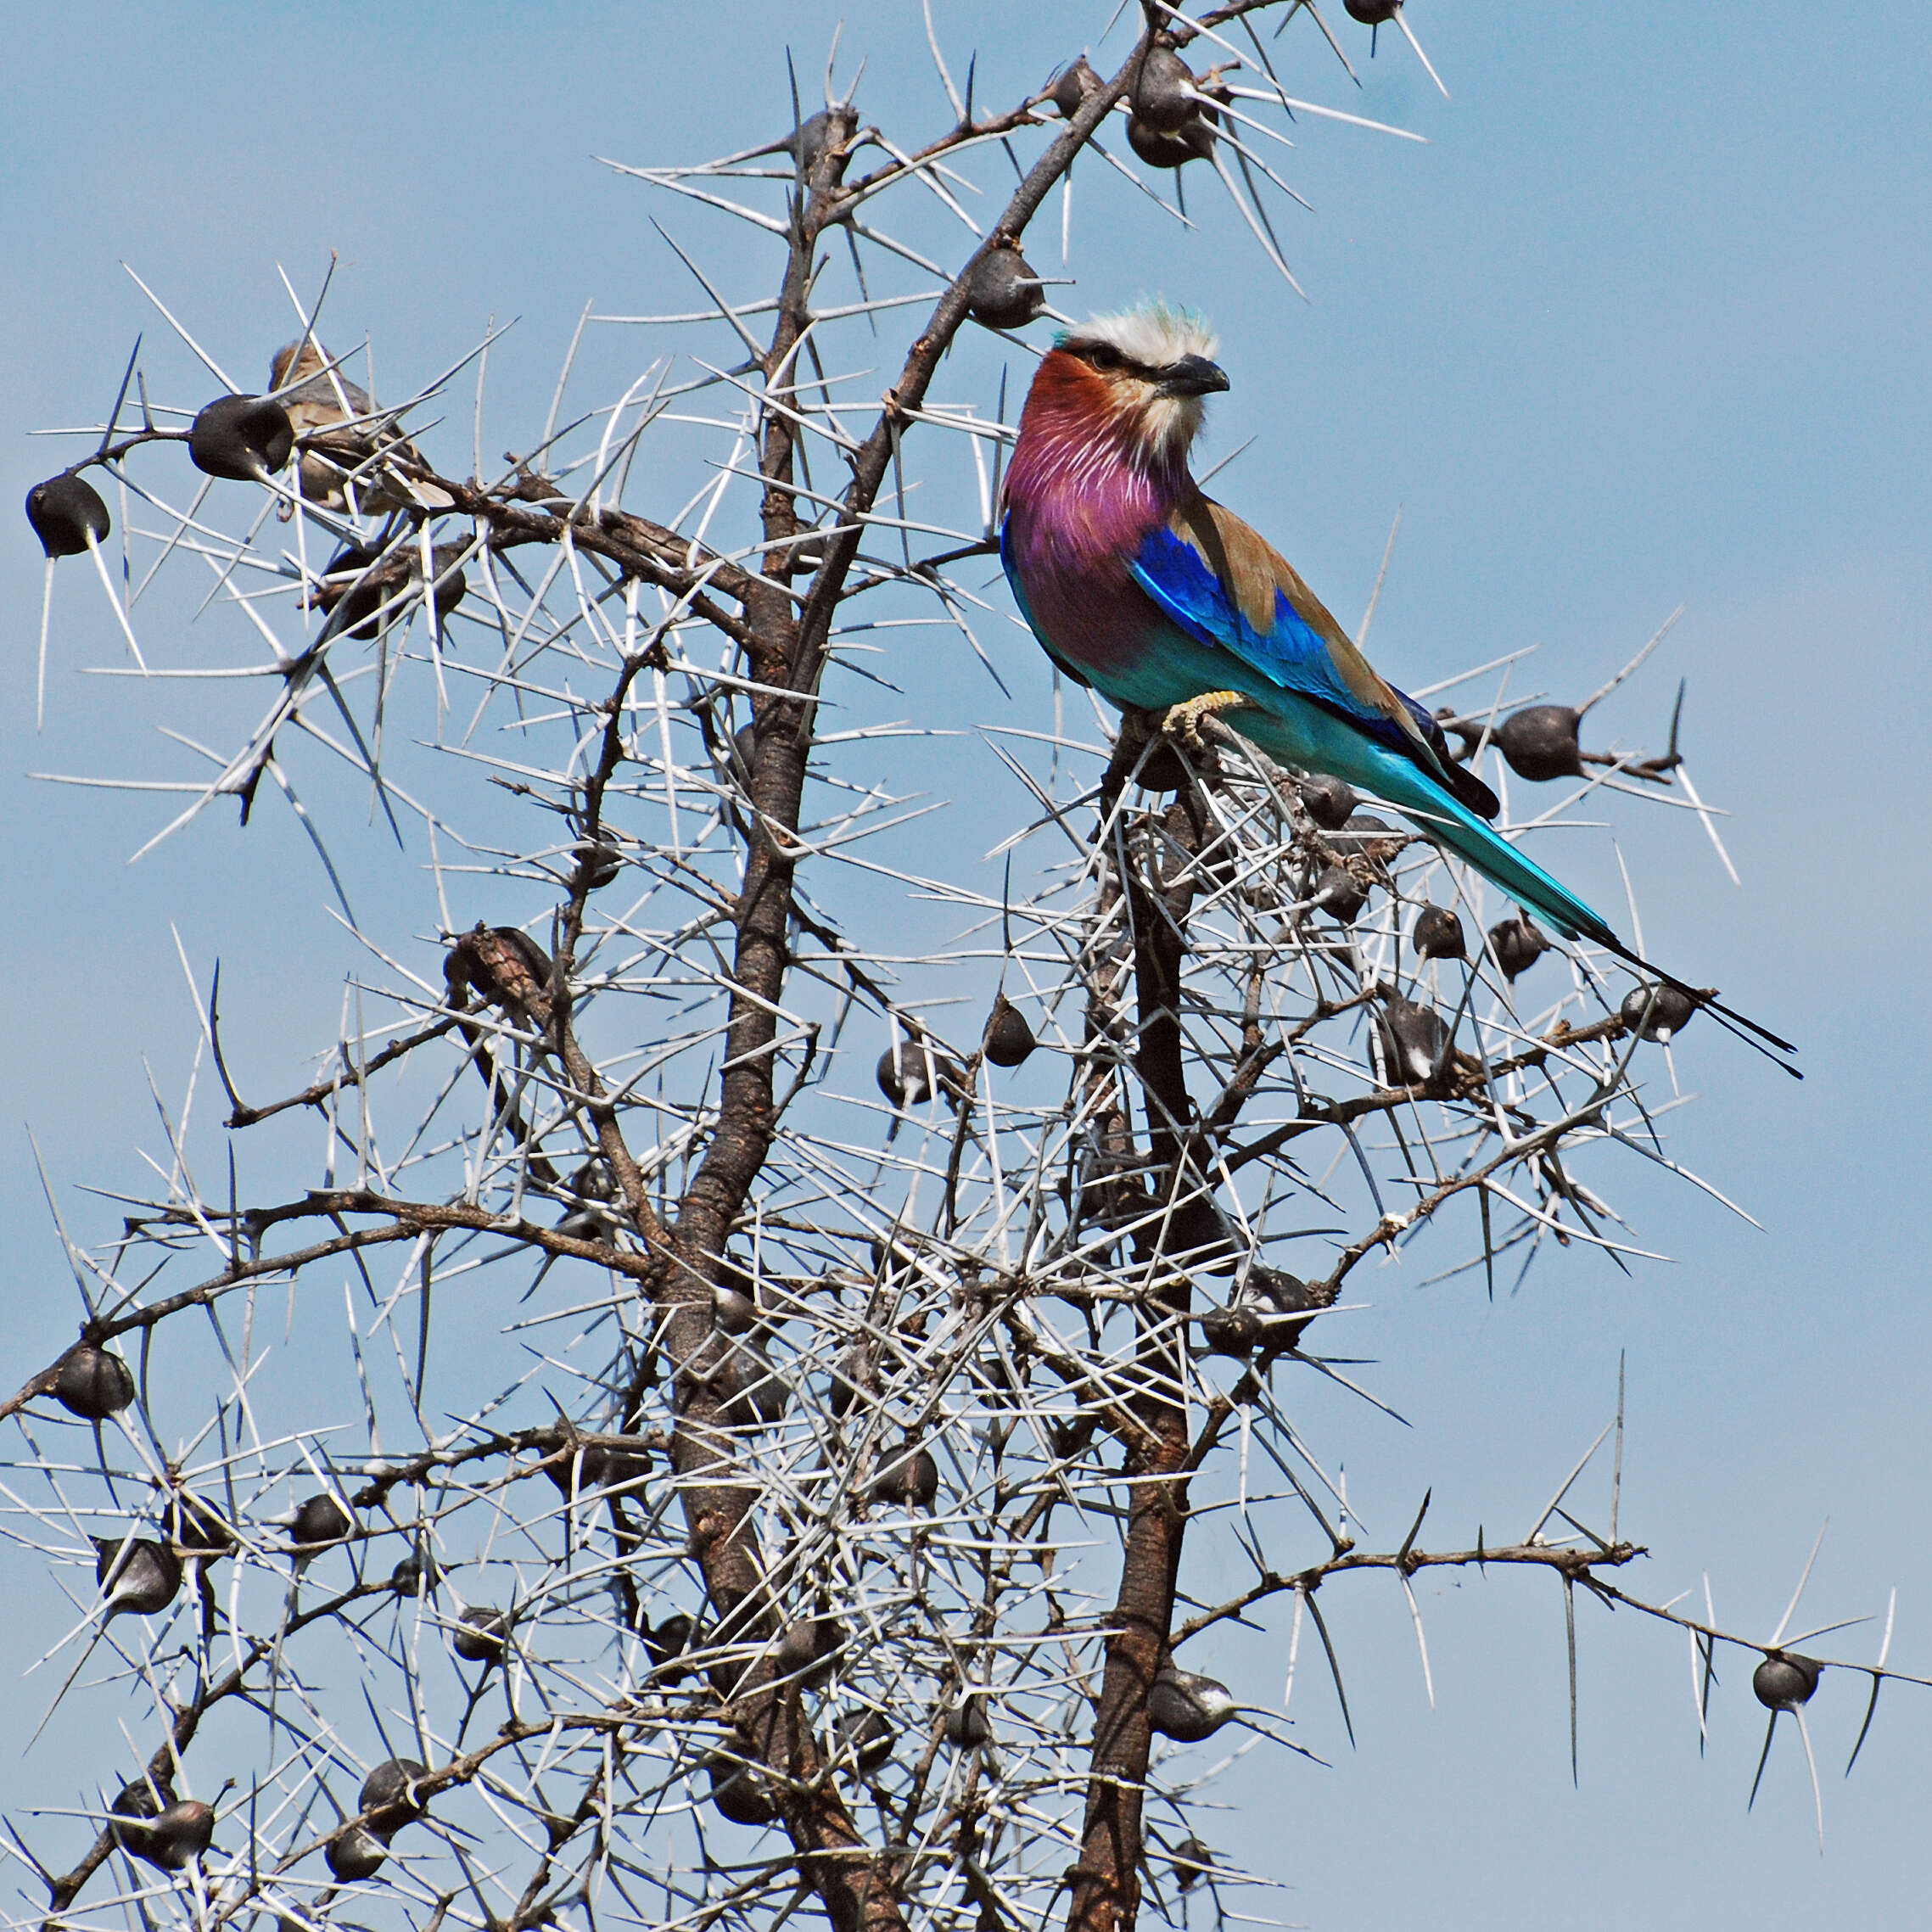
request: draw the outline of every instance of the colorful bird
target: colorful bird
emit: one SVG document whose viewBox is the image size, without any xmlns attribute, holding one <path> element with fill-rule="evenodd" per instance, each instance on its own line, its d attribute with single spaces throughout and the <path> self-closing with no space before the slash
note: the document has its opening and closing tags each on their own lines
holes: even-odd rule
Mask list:
<svg viewBox="0 0 1932 1932">
<path fill-rule="evenodd" d="M 392 421 L 361 388 L 348 380 L 319 343 L 305 337 L 281 347 L 271 360 L 270 389 L 285 411 L 299 440 L 300 491 L 306 501 L 330 509 L 343 509 L 351 491 L 363 512 L 381 513 L 398 509 L 442 510 L 452 505 L 445 490 L 412 478 L 400 465 L 428 468 L 417 448 L 397 432 Z"/>
<path fill-rule="evenodd" d="M 1062 333 L 1032 383 L 1005 484 L 1001 559 L 1022 615 L 1056 665 L 1121 708 L 1165 714 L 1167 728 L 1198 737 L 1200 719 L 1212 712 L 1276 759 L 1302 772 L 1330 775 L 1380 798 L 1560 932 L 1643 966 L 1593 910 L 1489 827 L 1499 803 L 1477 776 L 1455 761 L 1431 714 L 1381 679 L 1291 566 L 1252 529 L 1201 492 L 1188 469 L 1189 450 L 1203 422 L 1203 397 L 1229 388 L 1211 332 L 1198 315 L 1152 301 Z M 1718 1015 L 1788 1052 L 1789 1044 L 1711 999 L 1660 974 Z"/>
</svg>

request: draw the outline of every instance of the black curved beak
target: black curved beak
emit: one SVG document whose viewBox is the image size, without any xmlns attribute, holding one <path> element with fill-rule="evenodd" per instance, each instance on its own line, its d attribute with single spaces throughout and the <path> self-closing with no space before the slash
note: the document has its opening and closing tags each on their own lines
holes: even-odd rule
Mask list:
<svg viewBox="0 0 1932 1932">
<path fill-rule="evenodd" d="M 1163 370 L 1156 391 L 1163 396 L 1198 396 L 1211 393 L 1227 391 L 1230 386 L 1228 376 L 1218 364 L 1199 355 L 1188 355 Z"/>
</svg>

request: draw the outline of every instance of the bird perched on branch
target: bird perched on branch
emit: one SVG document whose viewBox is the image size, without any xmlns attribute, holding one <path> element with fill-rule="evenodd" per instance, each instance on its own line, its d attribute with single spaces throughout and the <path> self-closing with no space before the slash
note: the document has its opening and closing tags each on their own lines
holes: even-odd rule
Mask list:
<svg viewBox="0 0 1932 1932">
<path fill-rule="evenodd" d="M 306 338 L 283 345 L 272 359 L 269 387 L 286 412 L 299 440 L 300 491 L 307 501 L 333 510 L 344 507 L 351 490 L 361 510 L 378 514 L 399 509 L 440 510 L 452 507 L 446 491 L 412 479 L 400 465 L 428 468 L 416 445 L 402 436 L 363 389 L 348 380 L 319 343 Z"/>
<path fill-rule="evenodd" d="M 1151 301 L 1064 333 L 1034 374 L 1006 479 L 1001 558 L 1022 615 L 1056 665 L 1121 708 L 1165 714 L 1165 727 L 1198 744 L 1201 720 L 1214 714 L 1282 764 L 1375 794 L 1567 938 L 1586 939 L 1642 966 L 1599 915 L 1490 827 L 1499 803 L 1479 777 L 1456 761 L 1431 714 L 1381 679 L 1291 566 L 1256 531 L 1199 490 L 1187 464 L 1207 396 L 1230 387 L 1207 324 L 1195 313 Z M 1702 994 L 1660 974 L 1726 1022 L 1786 1052 L 1789 1044 Z"/>
</svg>

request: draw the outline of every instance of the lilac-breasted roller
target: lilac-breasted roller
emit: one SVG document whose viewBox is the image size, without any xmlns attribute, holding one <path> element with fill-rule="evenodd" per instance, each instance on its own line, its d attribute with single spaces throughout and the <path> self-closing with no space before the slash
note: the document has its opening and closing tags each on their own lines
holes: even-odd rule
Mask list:
<svg viewBox="0 0 1932 1932">
<path fill-rule="evenodd" d="M 1302 772 L 1330 774 L 1381 798 L 1564 935 L 1598 944 L 1649 972 L 1599 914 L 1489 826 L 1499 804 L 1485 783 L 1452 758 L 1439 725 L 1425 708 L 1382 680 L 1292 567 L 1259 534 L 1199 490 L 1187 467 L 1190 447 L 1202 423 L 1204 396 L 1229 388 L 1211 333 L 1198 316 L 1151 302 L 1067 332 L 1042 361 L 1028 394 L 1005 484 L 1001 559 L 1022 615 L 1056 665 L 1121 708 L 1177 713 L 1182 725 L 1211 710 L 1274 758 Z M 1789 1052 L 1789 1044 L 1667 974 L 1656 974 L 1713 1012 Z"/>
</svg>

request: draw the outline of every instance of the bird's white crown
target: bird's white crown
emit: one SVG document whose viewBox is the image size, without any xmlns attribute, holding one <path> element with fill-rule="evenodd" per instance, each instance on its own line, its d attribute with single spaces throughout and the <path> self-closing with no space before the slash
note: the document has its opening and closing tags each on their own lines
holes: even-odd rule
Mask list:
<svg viewBox="0 0 1932 1932">
<path fill-rule="evenodd" d="M 1061 341 L 1068 347 L 1106 342 L 1134 364 L 1148 368 L 1163 368 L 1190 355 L 1213 358 L 1218 341 L 1205 318 L 1196 311 L 1172 305 L 1161 298 L 1149 298 L 1117 313 L 1097 315 L 1065 333 Z"/>
</svg>

